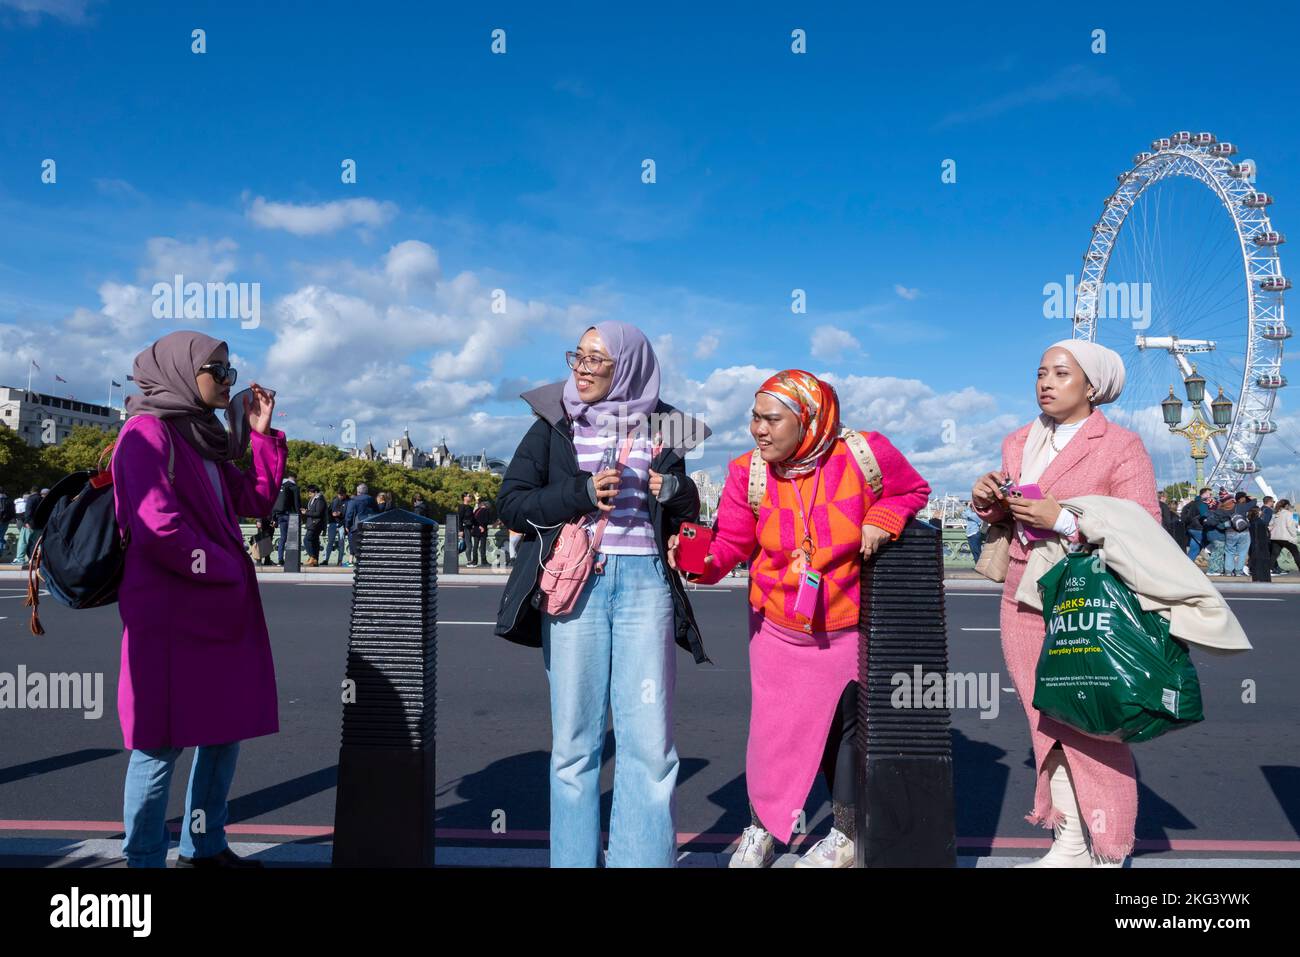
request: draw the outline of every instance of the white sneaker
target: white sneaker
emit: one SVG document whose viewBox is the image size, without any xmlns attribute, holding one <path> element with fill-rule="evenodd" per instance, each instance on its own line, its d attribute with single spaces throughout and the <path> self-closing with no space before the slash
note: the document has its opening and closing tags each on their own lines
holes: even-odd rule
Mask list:
<svg viewBox="0 0 1300 957">
<path fill-rule="evenodd" d="M 817 843 L 794 864 L 795 868 L 851 868 L 855 866 L 855 855 L 854 842 L 837 829 L 833 827 L 828 835 Z"/>
<path fill-rule="evenodd" d="M 771 866 L 774 858 L 774 840 L 771 834 L 757 825 L 750 825 L 743 831 L 737 851 L 731 856 L 728 868 L 766 868 Z"/>
</svg>

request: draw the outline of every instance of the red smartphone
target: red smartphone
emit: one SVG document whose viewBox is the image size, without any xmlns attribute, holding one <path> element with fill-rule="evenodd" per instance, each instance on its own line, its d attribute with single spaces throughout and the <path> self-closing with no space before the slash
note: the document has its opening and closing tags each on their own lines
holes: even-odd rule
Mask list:
<svg viewBox="0 0 1300 957">
<path fill-rule="evenodd" d="M 693 523 L 683 523 L 678 534 L 677 564 L 680 569 L 690 574 L 704 574 L 707 569 L 705 558 L 710 551 L 713 533 L 711 528 Z"/>
</svg>

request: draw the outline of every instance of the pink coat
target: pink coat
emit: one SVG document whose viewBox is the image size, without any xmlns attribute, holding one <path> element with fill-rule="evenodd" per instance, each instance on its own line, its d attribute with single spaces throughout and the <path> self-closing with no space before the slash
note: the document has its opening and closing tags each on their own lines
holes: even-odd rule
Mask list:
<svg viewBox="0 0 1300 957">
<path fill-rule="evenodd" d="M 252 433 L 253 469 L 246 473 L 230 462 L 218 464 L 225 506 L 220 505 L 200 455 L 165 420 L 141 413 L 128 419 L 119 434 L 112 460 L 116 517 L 122 531 L 130 533 L 118 604 L 124 627 L 118 693 L 118 711 L 126 749 L 152 749 L 226 743 L 278 732 L 278 710 L 273 661 L 253 563 L 244 546 L 238 516 L 267 516 L 273 507 L 288 456 L 284 432 Z M 167 480 L 169 441 L 174 451 L 174 481 Z"/>
<path fill-rule="evenodd" d="M 1051 827 L 1059 823 L 1064 810 L 1053 806 L 1048 776 L 1040 772 L 1054 743 L 1061 743 L 1084 821 L 1088 823 L 1094 853 L 1119 861 L 1132 852 L 1137 812 L 1137 786 L 1132 752 L 1129 745 L 1092 738 L 1039 712 L 1032 704 L 1037 664 L 1045 632 L 1042 613 L 1014 600 L 1027 566 L 1028 550 L 1013 535 L 1010 561 L 1000 608 L 1001 645 L 1007 668 L 1028 720 L 1037 773 L 1029 822 Z M 1102 495 L 1133 500 L 1161 521 L 1152 463 L 1138 435 L 1107 420 L 1100 410 L 1094 410 L 1079 432 L 1062 448 L 1037 483 L 1058 501 L 1082 495 Z M 1018 481 L 1031 423 L 1005 437 L 1002 470 Z M 975 509 L 991 522 L 1005 517 L 1005 508 Z"/>
<path fill-rule="evenodd" d="M 1135 433 L 1109 421 L 1100 409 L 1094 409 L 1082 428 L 1052 461 L 1037 482 L 1044 492 L 1049 493 L 1058 501 L 1081 495 L 1104 495 L 1134 501 L 1149 511 L 1157 522 L 1161 521 L 1155 478 L 1151 462 L 1141 438 Z M 1002 447 L 1002 471 L 1018 482 L 1031 422 L 1005 437 Z M 989 509 L 973 508 L 982 518 L 993 523 L 1007 517 L 1007 510 L 998 504 Z M 1026 561 L 1029 553 L 1017 536 L 1012 536 L 1011 557 L 1019 561 Z"/>
</svg>

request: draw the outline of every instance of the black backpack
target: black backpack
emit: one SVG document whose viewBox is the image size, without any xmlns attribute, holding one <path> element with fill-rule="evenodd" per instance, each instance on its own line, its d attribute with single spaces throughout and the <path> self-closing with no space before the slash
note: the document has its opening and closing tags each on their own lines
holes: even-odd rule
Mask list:
<svg viewBox="0 0 1300 957">
<path fill-rule="evenodd" d="M 116 603 L 130 534 L 121 532 L 115 515 L 111 458 L 109 468 L 74 472 L 55 483 L 30 520 L 38 534 L 29 567 L 28 593 L 24 604 L 32 609 L 29 628 L 34 635 L 45 634 L 38 613 L 40 583 L 44 584 L 55 600 L 76 610 Z M 169 445 L 168 480 L 174 480 L 174 446 Z"/>
</svg>

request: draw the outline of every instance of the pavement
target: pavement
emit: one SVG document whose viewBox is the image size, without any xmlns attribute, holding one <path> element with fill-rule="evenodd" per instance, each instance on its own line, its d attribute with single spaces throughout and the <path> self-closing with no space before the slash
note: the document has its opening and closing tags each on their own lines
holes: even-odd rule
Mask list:
<svg viewBox="0 0 1300 957">
<path fill-rule="evenodd" d="M 1293 691 L 1300 677 L 1298 586 L 1236 583 L 1223 588 L 1256 648 L 1225 659 L 1194 654 L 1201 676 L 1207 721 L 1136 748 L 1140 794 L 1139 843 L 1132 867 L 1300 866 L 1300 701 Z M 440 866 L 540 866 L 546 863 L 548 716 L 546 679 L 538 651 L 499 640 L 490 633 L 504 575 L 460 575 L 440 578 L 438 716 L 435 821 Z M 0 866 L 91 867 L 120 865 L 121 783 L 126 761 L 114 710 L 121 621 L 113 607 L 74 612 L 48 600 L 41 605 L 46 636 L 30 636 L 21 602 L 26 578 L 0 571 L 0 672 L 82 672 L 104 676 L 98 718 L 67 710 L 0 710 Z M 274 570 L 259 577 L 277 665 L 281 723 L 280 734 L 244 742 L 232 793 L 230 837 L 237 850 L 276 866 L 324 866 L 329 860 L 351 590 L 346 572 L 308 570 L 295 576 Z M 988 676 L 997 690 L 995 707 L 956 709 L 952 719 L 959 855 L 963 867 L 1003 867 L 1042 853 L 1051 835 L 1022 821 L 1033 794 L 1023 709 L 1006 679 L 997 637 L 997 584 L 954 576 L 946 584 L 951 671 Z M 678 656 L 677 715 L 679 841 L 683 866 L 721 866 L 745 822 L 743 765 L 749 701 L 743 576 L 692 593 L 713 665 L 695 666 L 684 653 Z M 807 801 L 807 835 L 796 838 L 793 853 L 826 832 L 830 805 L 820 780 Z M 603 813 L 609 812 L 613 734 L 607 737 Z M 183 807 L 182 788 L 174 786 L 169 814 L 178 826 Z"/>
</svg>

